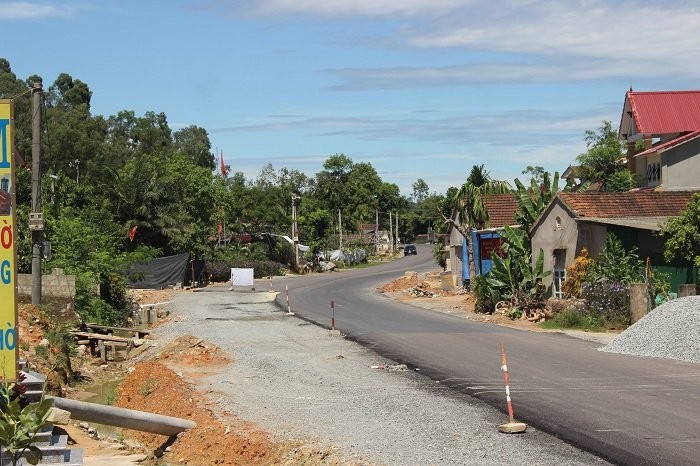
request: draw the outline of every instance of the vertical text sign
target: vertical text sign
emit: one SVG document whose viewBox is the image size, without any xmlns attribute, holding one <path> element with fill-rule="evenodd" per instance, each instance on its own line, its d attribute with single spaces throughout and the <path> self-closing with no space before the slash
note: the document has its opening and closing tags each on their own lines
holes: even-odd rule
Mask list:
<svg viewBox="0 0 700 466">
<path fill-rule="evenodd" d="M 14 145 L 13 134 L 13 113 L 12 100 L 0 100 L 0 376 L 8 380 L 15 380 L 17 367 L 17 351 L 18 345 L 16 324 L 17 320 L 16 277 L 16 258 L 14 218 L 15 208 L 14 164 L 13 149 Z"/>
</svg>

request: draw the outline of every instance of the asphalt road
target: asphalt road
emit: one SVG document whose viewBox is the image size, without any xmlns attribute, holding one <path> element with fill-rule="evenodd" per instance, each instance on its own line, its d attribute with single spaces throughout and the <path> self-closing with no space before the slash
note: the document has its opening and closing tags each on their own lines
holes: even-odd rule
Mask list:
<svg viewBox="0 0 700 466">
<path fill-rule="evenodd" d="M 530 332 L 480 323 L 395 302 L 375 292 L 376 286 L 399 277 L 407 270 L 425 271 L 436 269 L 428 246 L 421 246 L 416 255 L 378 266 L 342 272 L 276 280 L 275 288 L 282 292 L 279 299 L 284 307 L 288 295 L 290 308 L 300 317 L 326 327 L 331 325 L 331 299 L 335 304 L 335 324 L 344 334 L 384 356 L 418 369 L 435 380 L 505 410 L 503 378 L 500 368 L 500 343 L 504 344 L 507 352 L 511 391 L 517 419 L 557 436 L 574 445 L 618 464 L 641 465 L 700 465 L 700 367 L 695 364 L 598 352 L 599 344 L 559 334 Z"/>
</svg>

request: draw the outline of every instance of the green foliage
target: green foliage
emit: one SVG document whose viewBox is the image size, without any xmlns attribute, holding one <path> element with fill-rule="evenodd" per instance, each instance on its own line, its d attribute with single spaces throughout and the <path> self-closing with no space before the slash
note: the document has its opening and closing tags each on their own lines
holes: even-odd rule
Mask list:
<svg viewBox="0 0 700 466">
<path fill-rule="evenodd" d="M 636 247 L 628 251 L 624 249 L 620 240 L 613 234 L 608 234 L 604 247 L 588 270 L 585 281 L 589 283 L 594 282 L 600 282 L 605 280 L 627 284 L 638 282 L 643 282 L 645 274 L 644 263 L 638 256 Z"/>
<path fill-rule="evenodd" d="M 588 312 L 602 321 L 611 326 L 628 326 L 631 320 L 630 303 L 630 292 L 628 284 L 614 280 L 605 279 L 595 282 L 586 282 L 582 287 L 582 297 L 585 299 Z"/>
<path fill-rule="evenodd" d="M 555 315 L 553 319 L 544 321 L 539 324 L 542 328 L 553 329 L 564 328 L 580 329 L 590 331 L 599 331 L 603 326 L 603 324 L 598 316 L 581 312 L 574 308 L 568 308 Z"/>
<path fill-rule="evenodd" d="M 472 288 L 475 299 L 475 312 L 491 314 L 494 312 L 496 303 L 490 289 L 485 275 L 478 275 L 474 280 Z"/>
<path fill-rule="evenodd" d="M 522 230 L 515 230 L 506 225 L 502 233 L 505 243 L 504 249 L 505 255 L 504 259 L 492 254 L 493 267 L 485 277 L 492 293 L 498 298 L 493 301 L 507 300 L 518 306 L 523 308 L 526 312 L 530 309 L 540 307 L 544 299 L 544 287 L 541 281 L 549 275 L 550 271 L 544 272 L 544 252 L 541 248 L 533 266 L 529 243 L 526 236 Z"/>
<path fill-rule="evenodd" d="M 447 265 L 445 248 L 445 244 L 441 241 L 439 241 L 433 246 L 432 253 L 434 258 L 437 264 L 445 270 Z"/>
<path fill-rule="evenodd" d="M 606 191 L 613 192 L 625 192 L 630 190 L 636 187 L 636 180 L 634 176 L 625 168 L 617 171 L 611 174 L 608 179 L 606 185 Z"/>
<path fill-rule="evenodd" d="M 668 262 L 679 261 L 685 264 L 700 268 L 700 193 L 695 193 L 684 211 L 677 217 L 670 219 L 663 227 L 661 233 L 666 240 L 664 250 L 664 259 Z"/>
<path fill-rule="evenodd" d="M 516 214 L 516 221 L 520 224 L 522 229 L 529 235 L 530 230 L 534 223 L 542 212 L 556 195 L 559 190 L 559 173 L 555 172 L 553 179 L 550 183 L 549 173 L 546 172 L 542 174 L 542 181 L 538 182 L 535 178 L 531 179 L 530 186 L 528 189 L 517 177 L 514 181 L 517 189 L 518 207 Z"/>
<path fill-rule="evenodd" d="M 12 465 L 17 465 L 22 457 L 31 465 L 38 464 L 42 456 L 41 450 L 33 444 L 37 442 L 35 435 L 46 422 L 53 404 L 53 400 L 43 398 L 37 402 L 27 403 L 21 395 L 22 391 L 21 384 L 5 382 L 0 387 L 0 444 L 11 461 Z"/>
<path fill-rule="evenodd" d="M 610 183 L 615 174 L 621 171 L 625 166 L 620 162 L 624 158 L 623 145 L 619 138 L 610 121 L 603 121 L 598 131 L 586 130 L 585 137 L 587 151 L 577 157 L 577 161 L 581 164 L 580 171 L 583 181 L 592 182 L 600 182 L 604 191 L 621 187 L 618 174 L 610 186 Z"/>
</svg>

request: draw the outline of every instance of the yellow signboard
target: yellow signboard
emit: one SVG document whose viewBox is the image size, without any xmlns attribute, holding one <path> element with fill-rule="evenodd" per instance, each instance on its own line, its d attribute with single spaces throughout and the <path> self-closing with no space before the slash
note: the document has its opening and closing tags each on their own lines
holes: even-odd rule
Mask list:
<svg viewBox="0 0 700 466">
<path fill-rule="evenodd" d="M 16 380 L 18 347 L 17 316 L 16 259 L 15 236 L 15 212 L 14 159 L 13 155 L 14 137 L 13 107 L 11 100 L 0 100 L 0 377 L 10 381 Z"/>
</svg>

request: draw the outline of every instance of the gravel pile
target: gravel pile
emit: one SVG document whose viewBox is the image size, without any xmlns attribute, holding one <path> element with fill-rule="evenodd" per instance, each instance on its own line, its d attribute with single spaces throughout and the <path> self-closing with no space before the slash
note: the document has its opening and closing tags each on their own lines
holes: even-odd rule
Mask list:
<svg viewBox="0 0 700 466">
<path fill-rule="evenodd" d="M 495 409 L 469 397 L 454 392 L 421 375 L 356 344 L 294 317 L 287 316 L 271 300 L 272 293 L 239 293 L 204 289 L 200 292 L 179 295 L 167 306 L 174 316 L 173 322 L 157 329 L 158 346 L 165 346 L 169 340 L 183 334 L 190 334 L 207 340 L 232 354 L 234 363 L 218 373 L 200 378 L 200 389 L 208 392 L 217 411 L 234 413 L 239 418 L 253 422 L 280 440 L 301 439 L 306 443 L 335 449 L 351 460 L 348 464 L 419 465 L 604 465 L 608 463 L 531 427 L 522 435 L 499 434 L 496 428 L 507 421 L 507 416 Z"/>
<path fill-rule="evenodd" d="M 700 362 L 700 296 L 691 296 L 672 300 L 658 307 L 623 332 L 607 345 L 598 349 L 602 351 L 648 357 L 673 359 L 691 362 Z"/>
</svg>

